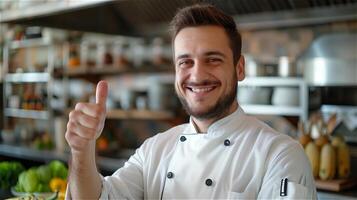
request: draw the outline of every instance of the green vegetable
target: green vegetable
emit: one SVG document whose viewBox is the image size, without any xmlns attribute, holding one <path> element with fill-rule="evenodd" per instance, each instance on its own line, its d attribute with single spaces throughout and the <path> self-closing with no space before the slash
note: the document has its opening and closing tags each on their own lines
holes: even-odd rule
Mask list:
<svg viewBox="0 0 357 200">
<path fill-rule="evenodd" d="M 51 192 L 51 189 L 50 189 L 48 184 L 45 184 L 42 183 L 38 184 L 38 186 L 36 190 L 36 192 Z"/>
<path fill-rule="evenodd" d="M 23 187 L 26 193 L 27 192 L 32 193 L 32 192 L 36 192 L 37 187 L 38 189 L 39 179 L 37 175 L 36 170 L 37 169 L 29 169 L 26 173 L 22 181 L 20 183 Z M 21 181 L 21 179 L 19 180 Z"/>
<path fill-rule="evenodd" d="M 41 165 L 43 166 L 39 166 L 36 171 L 40 182 L 44 184 L 47 184 L 48 186 L 50 179 L 51 181 L 52 176 L 51 169 L 46 165 Z"/>
<path fill-rule="evenodd" d="M 15 191 L 20 192 L 25 192 L 25 190 L 22 184 L 23 183 L 25 182 L 26 176 L 26 171 L 24 171 L 19 175 L 17 184 L 15 188 Z"/>
<path fill-rule="evenodd" d="M 25 169 L 21 163 L 17 162 L 8 162 L 4 161 L 6 162 L 0 162 L 0 188 L 6 190 L 15 185 L 17 180 L 17 178 L 21 172 L 25 170 Z"/>
<path fill-rule="evenodd" d="M 66 166 L 61 162 L 57 160 L 50 162 L 49 165 L 50 170 L 51 168 L 52 178 L 57 177 L 64 179 L 67 179 L 68 174 L 68 170 Z"/>
<path fill-rule="evenodd" d="M 66 179 L 68 174 L 68 170 L 67 167 L 61 162 L 56 160 L 51 162 L 47 165 L 42 165 L 38 167 L 33 167 L 29 169 L 26 171 L 22 171 L 18 177 L 18 181 L 14 189 L 18 192 L 25 192 L 29 193 L 38 192 L 51 192 L 49 185 L 50 180 L 55 177 Z"/>
</svg>

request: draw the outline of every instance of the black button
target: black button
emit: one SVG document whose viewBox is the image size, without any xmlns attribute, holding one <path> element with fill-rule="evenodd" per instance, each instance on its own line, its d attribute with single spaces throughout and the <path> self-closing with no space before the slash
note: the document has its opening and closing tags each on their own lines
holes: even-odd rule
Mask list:
<svg viewBox="0 0 357 200">
<path fill-rule="evenodd" d="M 207 186 L 211 186 L 213 183 L 214 182 L 210 179 L 206 179 L 205 183 Z"/>
<path fill-rule="evenodd" d="M 168 172 L 167 174 L 167 178 L 171 179 L 172 177 L 173 179 L 174 174 L 172 172 Z"/>
<path fill-rule="evenodd" d="M 231 143 L 229 139 L 226 139 L 224 142 L 225 147 L 226 146 L 230 146 Z"/>
<path fill-rule="evenodd" d="M 181 136 L 180 139 L 181 143 L 182 142 L 186 141 L 186 137 L 185 136 Z"/>
</svg>

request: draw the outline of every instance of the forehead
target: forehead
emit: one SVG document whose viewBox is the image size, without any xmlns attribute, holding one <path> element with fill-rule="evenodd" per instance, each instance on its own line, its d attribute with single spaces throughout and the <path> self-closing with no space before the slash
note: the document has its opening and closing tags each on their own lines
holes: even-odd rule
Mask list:
<svg viewBox="0 0 357 200">
<path fill-rule="evenodd" d="M 176 57 L 182 54 L 187 54 L 191 55 L 198 54 L 202 54 L 208 51 L 219 51 L 227 55 L 231 53 L 228 36 L 227 35 L 222 27 L 209 25 L 209 26 L 188 27 L 181 30 L 176 36 L 174 43 L 174 47 L 175 57 Z"/>
</svg>

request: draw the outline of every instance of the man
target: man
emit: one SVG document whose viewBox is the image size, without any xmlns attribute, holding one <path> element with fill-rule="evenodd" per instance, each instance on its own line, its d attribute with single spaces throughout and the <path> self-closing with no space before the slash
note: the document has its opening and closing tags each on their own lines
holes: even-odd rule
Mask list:
<svg viewBox="0 0 357 200">
<path fill-rule="evenodd" d="M 233 19 L 214 7 L 207 5 L 195 5 L 180 10 L 171 22 L 176 75 L 175 86 L 176 92 L 184 107 L 191 117 L 189 123 L 178 126 L 146 140 L 131 158 L 111 176 L 104 178 L 98 173 L 95 162 L 95 142 L 102 130 L 105 118 L 105 105 L 107 94 L 107 83 L 102 81 L 97 84 L 96 104 L 78 103 L 70 115 L 67 127 L 66 138 L 71 148 L 72 156 L 71 173 L 69 179 L 69 190 L 67 197 L 72 196 L 73 199 L 151 199 L 254 199 L 288 198 L 316 199 L 316 191 L 309 163 L 301 146 L 288 136 L 276 132 L 263 123 L 245 114 L 236 101 L 236 93 L 237 81 L 244 80 L 244 59 L 241 55 L 241 39 Z"/>
</svg>

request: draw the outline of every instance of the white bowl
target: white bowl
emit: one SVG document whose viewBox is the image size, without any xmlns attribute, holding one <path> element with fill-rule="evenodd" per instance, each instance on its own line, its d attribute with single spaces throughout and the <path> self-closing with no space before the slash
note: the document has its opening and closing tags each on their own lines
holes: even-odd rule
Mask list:
<svg viewBox="0 0 357 200">
<path fill-rule="evenodd" d="M 284 106 L 299 106 L 300 102 L 299 89 L 296 87 L 276 87 L 274 90 L 272 98 L 272 103 L 273 105 Z"/>
<path fill-rule="evenodd" d="M 241 104 L 262 104 L 269 105 L 270 103 L 271 90 L 270 88 L 256 87 L 239 87 L 238 90 L 238 102 Z"/>
</svg>

